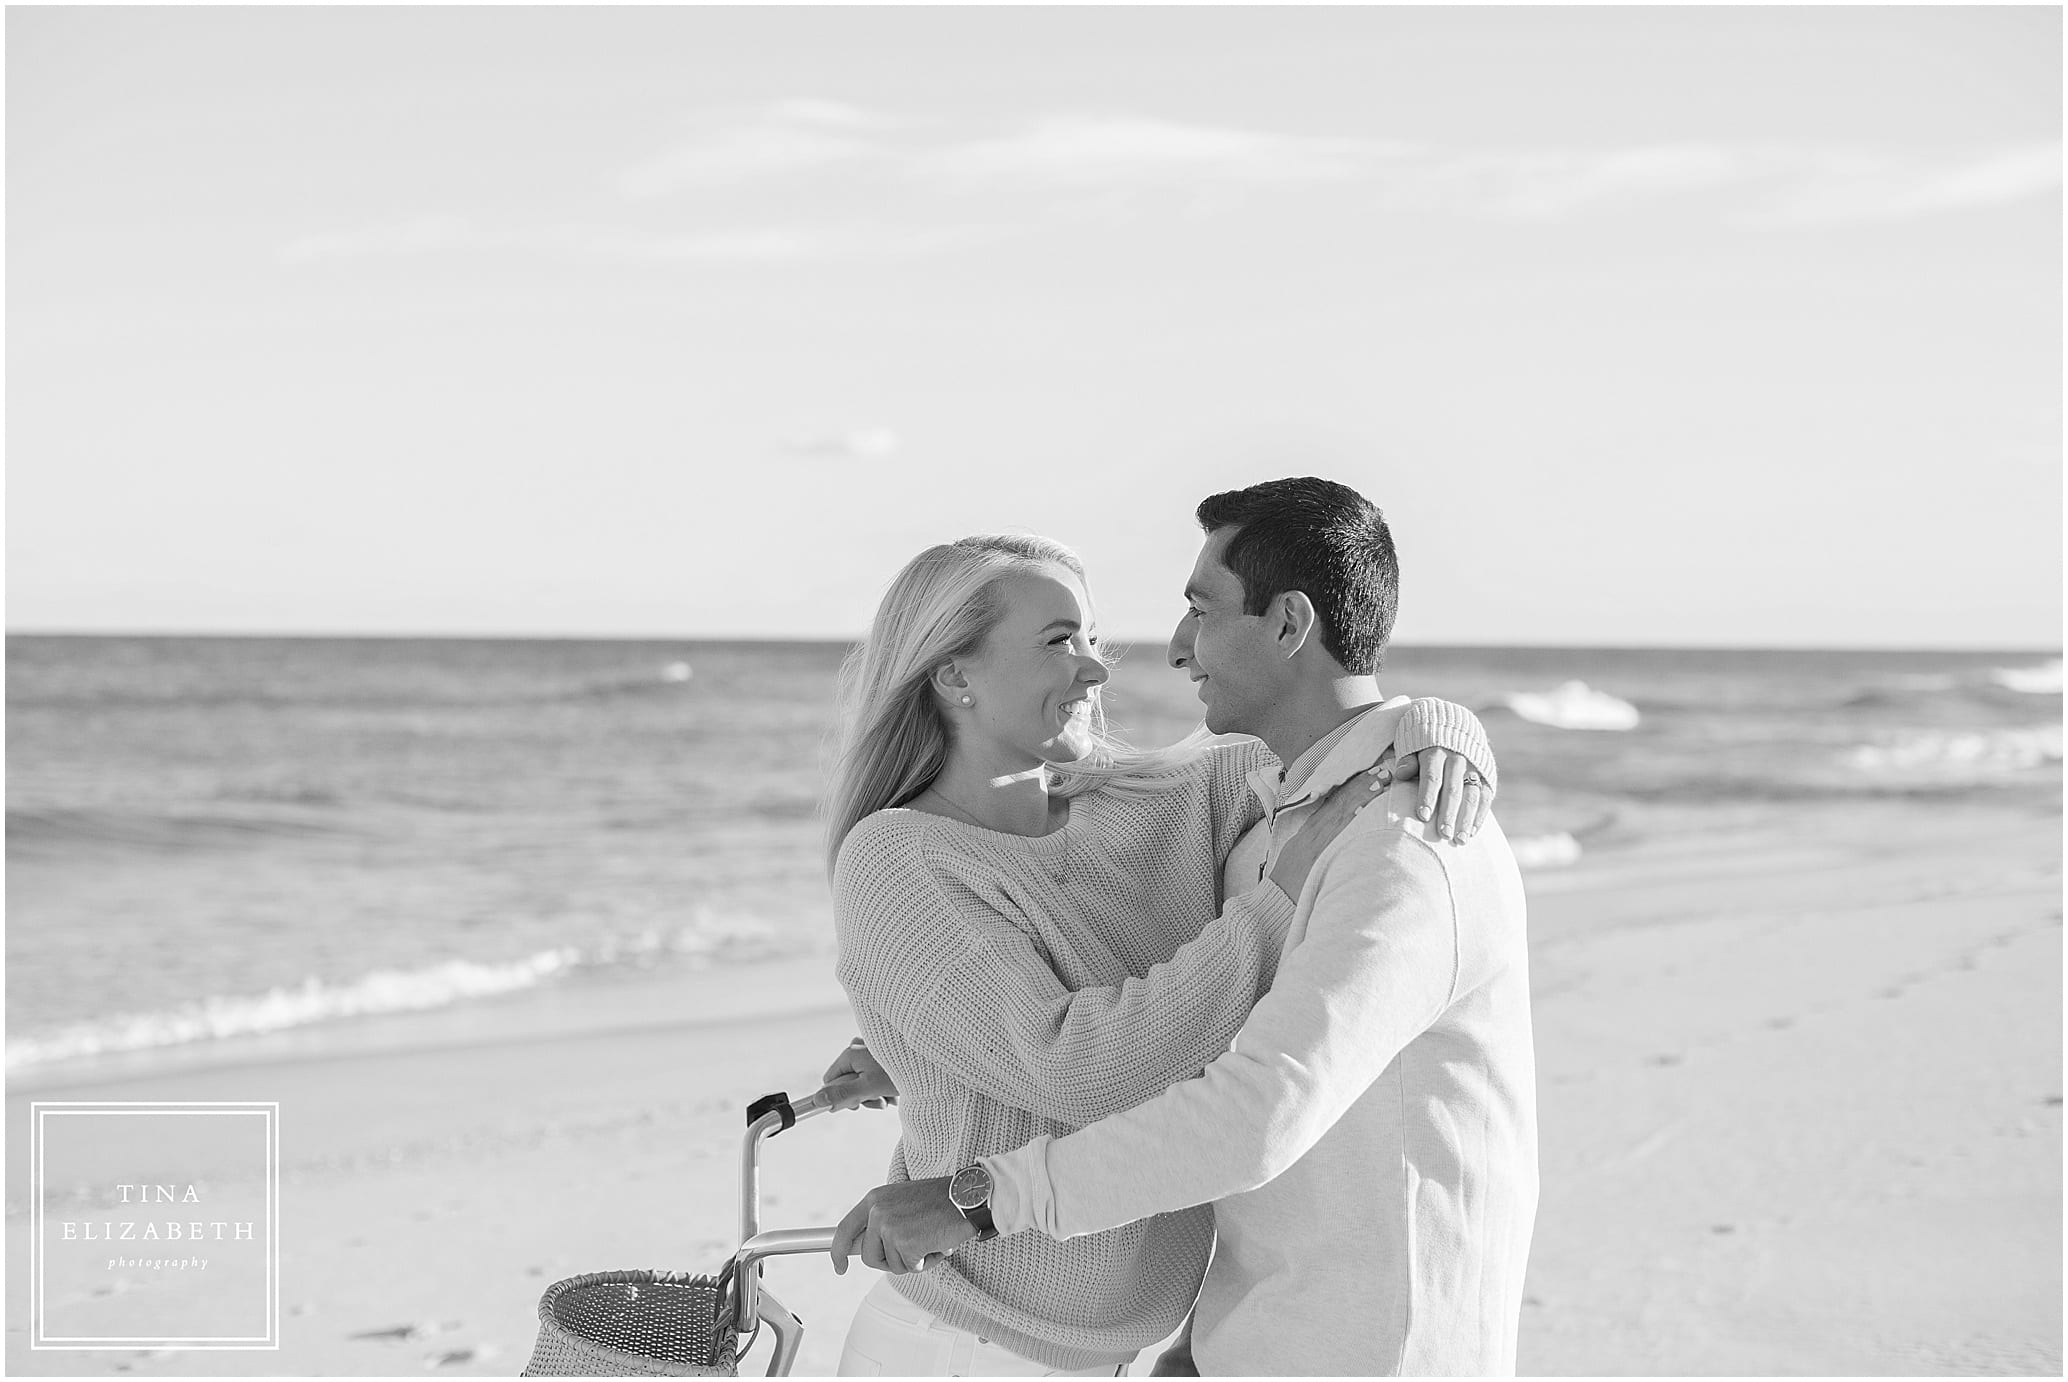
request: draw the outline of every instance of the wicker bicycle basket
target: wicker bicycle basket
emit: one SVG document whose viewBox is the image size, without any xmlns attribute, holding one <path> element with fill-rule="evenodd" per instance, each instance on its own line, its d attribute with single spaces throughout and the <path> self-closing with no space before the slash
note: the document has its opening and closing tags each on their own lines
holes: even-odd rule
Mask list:
<svg viewBox="0 0 2068 1382">
<path fill-rule="evenodd" d="M 540 1334 L 523 1376 L 736 1376 L 738 1332 L 724 1314 L 728 1270 L 719 1277 L 639 1270 L 601 1272 L 565 1279 L 549 1287 L 539 1302 Z"/>
</svg>

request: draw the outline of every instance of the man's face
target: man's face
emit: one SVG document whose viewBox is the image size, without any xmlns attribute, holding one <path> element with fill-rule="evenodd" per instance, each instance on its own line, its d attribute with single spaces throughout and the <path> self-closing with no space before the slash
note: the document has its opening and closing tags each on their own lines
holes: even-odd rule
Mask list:
<svg viewBox="0 0 2068 1382">
<path fill-rule="evenodd" d="M 1168 644 L 1168 662 L 1192 677 L 1205 710 L 1205 726 L 1214 733 L 1260 734 L 1272 709 L 1280 700 L 1279 681 L 1285 669 L 1268 616 L 1244 614 L 1244 595 L 1240 579 L 1221 563 L 1221 556 L 1238 529 L 1227 526 L 1208 535 L 1186 587 L 1187 609 Z"/>
</svg>

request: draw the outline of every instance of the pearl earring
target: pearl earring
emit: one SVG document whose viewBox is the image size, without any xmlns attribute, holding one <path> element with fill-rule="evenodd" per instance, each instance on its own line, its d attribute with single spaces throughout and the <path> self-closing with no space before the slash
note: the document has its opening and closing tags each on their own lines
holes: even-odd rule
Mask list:
<svg viewBox="0 0 2068 1382">
<path fill-rule="evenodd" d="M 960 699 L 962 705 L 967 706 L 973 704 L 973 698 L 969 695 L 963 695 Z"/>
</svg>

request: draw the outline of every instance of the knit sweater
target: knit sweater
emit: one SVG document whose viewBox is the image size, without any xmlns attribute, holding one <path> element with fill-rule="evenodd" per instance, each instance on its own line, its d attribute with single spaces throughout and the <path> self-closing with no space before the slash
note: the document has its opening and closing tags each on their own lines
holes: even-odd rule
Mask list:
<svg viewBox="0 0 2068 1382">
<path fill-rule="evenodd" d="M 1045 837 L 1019 837 L 908 809 L 881 810 L 855 825 L 841 847 L 833 877 L 842 979 L 870 1049 L 897 1082 L 902 1136 L 889 1170 L 890 1181 L 946 1175 L 985 1156 L 1071 1131 L 1131 1107 L 1198 1072 L 1226 1049 L 1253 1004 L 1270 988 L 1294 905 L 1275 887 L 1221 905 L 1221 861 L 1260 815 L 1246 778 L 1277 764 L 1257 740 L 1220 742 L 1152 791 L 1106 785 L 1073 798 L 1065 826 Z M 974 1331 L 1055 1369 L 1113 1366 L 1172 1332 L 1189 1310 L 1213 1246 L 1211 1208 L 1201 1205 L 1061 1242 L 1033 1233 L 968 1245 L 926 1274 L 893 1278 L 901 1293 L 948 1324 Z M 1441 742 L 1490 773 L 1492 759 L 1476 717 L 1454 704 L 1415 701 L 1394 736 L 1401 754 Z"/>
</svg>

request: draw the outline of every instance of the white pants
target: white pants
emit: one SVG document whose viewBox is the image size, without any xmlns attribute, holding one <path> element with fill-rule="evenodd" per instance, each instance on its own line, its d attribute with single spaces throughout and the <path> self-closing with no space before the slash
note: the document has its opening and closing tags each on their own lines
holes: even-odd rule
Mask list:
<svg viewBox="0 0 2068 1382">
<path fill-rule="evenodd" d="M 972 1332 L 950 1326 L 902 1297 L 885 1277 L 872 1288 L 861 1304 L 845 1341 L 837 1376 L 1124 1376 L 1126 1364 L 1074 1371 L 1049 1368 Z"/>
</svg>

